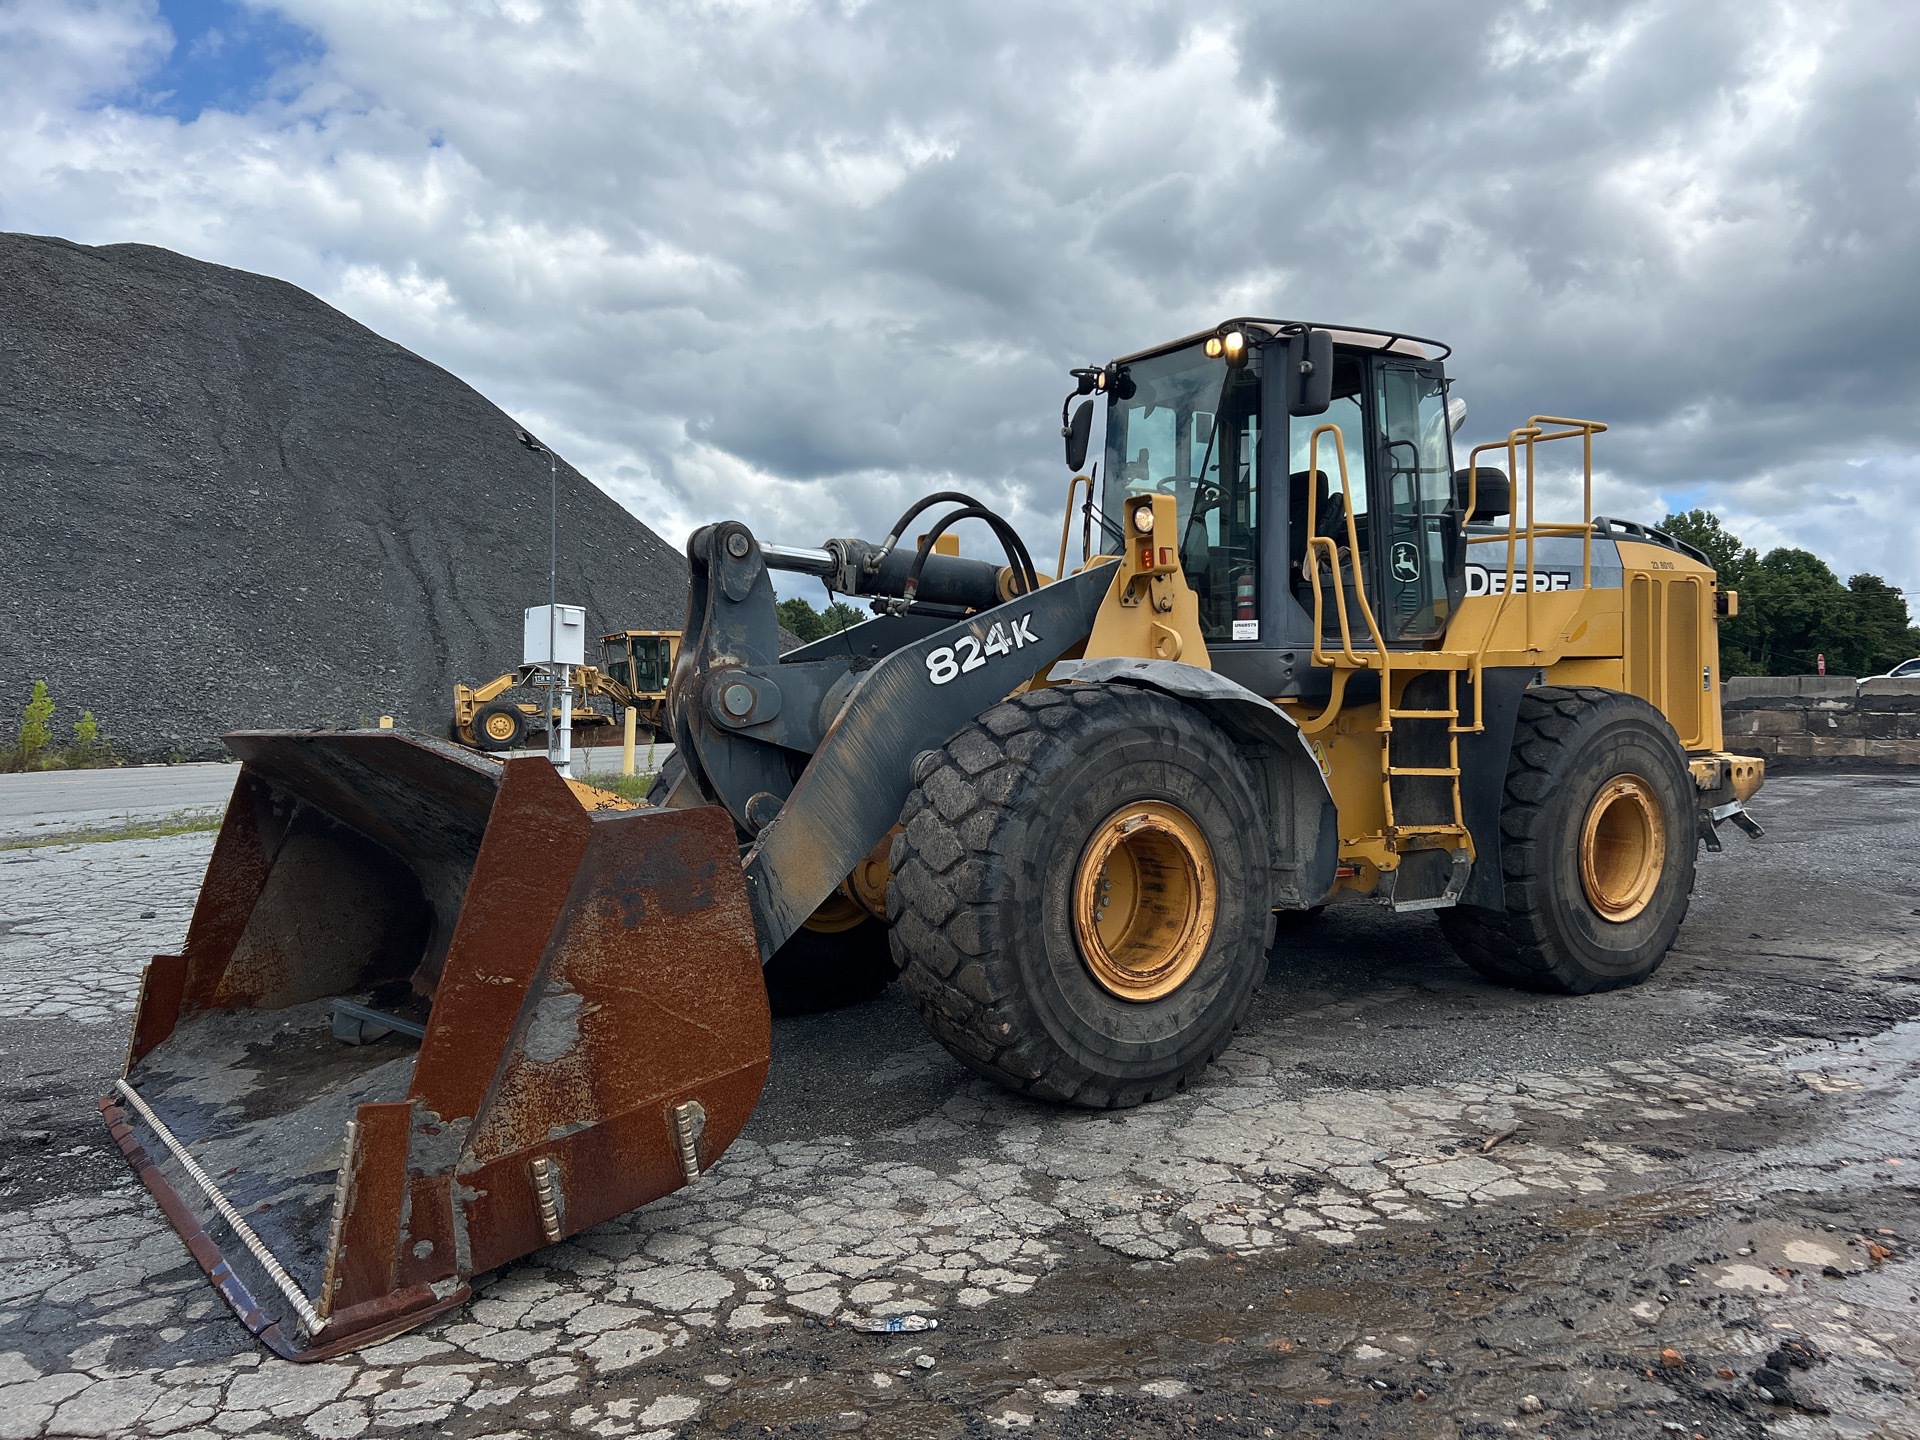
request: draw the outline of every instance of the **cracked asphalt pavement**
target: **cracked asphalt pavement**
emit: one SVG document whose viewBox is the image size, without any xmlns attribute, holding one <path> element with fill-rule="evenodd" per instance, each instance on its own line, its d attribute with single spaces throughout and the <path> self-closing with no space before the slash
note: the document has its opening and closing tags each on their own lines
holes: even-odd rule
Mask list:
<svg viewBox="0 0 1920 1440">
<path fill-rule="evenodd" d="M 1279 1435 L 1920 1436 L 1920 1193 L 1920 779 L 1823 774 L 1772 779 L 1755 808 L 1770 834 L 1704 858 L 1691 914 L 1665 967 L 1642 988 L 1573 1000 L 1490 987 L 1453 958 L 1430 919 L 1350 905 L 1280 929 L 1263 997 L 1228 1053 L 1184 1096 L 1121 1114 L 1061 1111 L 1008 1095 L 962 1071 L 893 996 L 831 1015 L 776 1021 L 773 1072 L 749 1130 L 705 1178 L 673 1197 L 477 1280 L 473 1302 L 404 1338 L 321 1365 L 289 1366 L 258 1351 L 214 1295 L 106 1137 L 92 1103 L 117 1073 L 141 964 L 182 938 L 212 835 L 0 851 L 0 1436 L 639 1436 Z M 935 1316 L 938 1330 L 869 1335 L 851 1320 Z"/>
</svg>

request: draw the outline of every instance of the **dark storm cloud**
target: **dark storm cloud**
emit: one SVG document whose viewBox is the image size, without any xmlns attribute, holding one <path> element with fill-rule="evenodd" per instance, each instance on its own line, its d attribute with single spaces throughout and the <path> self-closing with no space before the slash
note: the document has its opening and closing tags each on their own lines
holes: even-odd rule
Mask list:
<svg viewBox="0 0 1920 1440">
<path fill-rule="evenodd" d="M 10 77 L 18 144 L 0 172 L 0 224 L 99 240 L 142 238 L 292 278 L 455 370 L 553 435 L 629 504 L 669 528 L 732 512 L 790 540 L 886 525 L 905 498 L 935 484 L 962 483 L 1011 508 L 1032 540 L 1050 542 L 1064 481 L 1055 430 L 1064 369 L 1250 311 L 1400 327 L 1449 339 L 1476 439 L 1542 411 L 1604 418 L 1602 506 L 1653 520 L 1669 502 L 1715 505 L 1762 543 L 1799 542 L 1920 589 L 1920 525 L 1904 501 L 1916 469 L 1915 82 L 1920 12 L 1894 5 L 1399 3 L 1389 7 L 997 4 L 410 5 L 292 0 L 275 7 L 327 45 L 298 102 L 180 124 L 97 104 L 156 54 L 139 6 L 29 0 L 40 61 Z M 117 17 L 119 47 L 70 39 L 80 10 Z"/>
</svg>

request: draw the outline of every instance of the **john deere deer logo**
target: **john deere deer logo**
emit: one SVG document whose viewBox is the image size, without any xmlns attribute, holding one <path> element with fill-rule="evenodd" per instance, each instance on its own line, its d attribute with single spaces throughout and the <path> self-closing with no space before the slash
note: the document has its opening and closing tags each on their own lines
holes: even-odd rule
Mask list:
<svg viewBox="0 0 1920 1440">
<path fill-rule="evenodd" d="M 1391 572 L 1396 581 L 1409 582 L 1418 580 L 1420 573 L 1418 549 L 1412 542 L 1400 541 L 1393 546 L 1391 554 Z"/>
</svg>

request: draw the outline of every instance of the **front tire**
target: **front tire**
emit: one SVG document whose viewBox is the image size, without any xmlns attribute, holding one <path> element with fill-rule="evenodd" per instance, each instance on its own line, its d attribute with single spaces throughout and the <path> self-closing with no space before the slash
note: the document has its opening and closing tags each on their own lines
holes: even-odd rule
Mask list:
<svg viewBox="0 0 1920 1440">
<path fill-rule="evenodd" d="M 1245 762 L 1224 734 L 1197 711 L 1169 697 L 1123 685 L 1072 685 L 1021 694 L 983 713 L 938 751 L 921 756 L 892 857 L 889 915 L 903 986 L 932 1034 L 969 1068 L 1013 1090 L 1088 1107 L 1131 1106 L 1181 1089 L 1224 1048 L 1264 977 L 1270 922 L 1266 820 Z"/>
<path fill-rule="evenodd" d="M 471 727 L 476 746 L 486 752 L 501 752 L 518 748 L 523 744 L 528 730 L 527 715 L 516 705 L 504 702 L 495 702 L 482 707 L 474 717 Z"/>
<path fill-rule="evenodd" d="M 1639 984 L 1659 969 L 1686 914 L 1695 877 L 1696 827 L 1691 780 L 1679 740 L 1661 712 L 1634 696 L 1595 688 L 1540 687 L 1523 696 L 1506 782 L 1501 823 L 1505 907 L 1499 910 L 1460 906 L 1438 912 L 1439 925 L 1458 954 L 1479 973 L 1502 984 L 1548 993 L 1585 994 Z"/>
</svg>

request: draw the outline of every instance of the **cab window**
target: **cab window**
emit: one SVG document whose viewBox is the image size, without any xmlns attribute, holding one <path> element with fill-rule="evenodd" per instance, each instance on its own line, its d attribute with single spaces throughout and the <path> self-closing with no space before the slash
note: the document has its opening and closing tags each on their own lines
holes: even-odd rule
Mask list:
<svg viewBox="0 0 1920 1440">
<path fill-rule="evenodd" d="M 1303 574 L 1309 533 L 1331 539 L 1340 552 L 1343 577 L 1350 584 L 1354 568 L 1368 572 L 1369 516 L 1369 474 L 1364 361 L 1355 353 L 1337 350 L 1332 403 L 1325 414 L 1290 420 L 1289 445 L 1290 570 L 1298 598 L 1310 610 L 1312 594 Z M 1359 555 L 1356 562 L 1347 526 L 1349 497 Z M 1340 460 L 1344 453 L 1348 486 L 1343 491 Z M 1325 426 L 1337 427 L 1338 436 L 1331 432 L 1314 435 Z M 1337 622 L 1330 614 L 1328 624 L 1337 629 Z M 1330 579 L 1323 571 L 1323 586 Z"/>
<path fill-rule="evenodd" d="M 1434 637 L 1443 631 L 1452 606 L 1447 581 L 1449 548 L 1455 528 L 1452 524 L 1451 440 L 1443 381 L 1428 367 L 1388 360 L 1381 364 L 1376 388 L 1382 457 L 1382 492 L 1385 532 L 1379 620 L 1391 638 L 1414 639 Z"/>
<path fill-rule="evenodd" d="M 1223 357 L 1207 358 L 1199 345 L 1132 363 L 1110 399 L 1103 509 L 1108 553 L 1118 552 L 1122 538 L 1118 522 L 1127 495 L 1162 492 L 1175 498 L 1179 551 L 1186 580 L 1198 599 L 1202 634 L 1209 643 L 1259 639 L 1259 535 L 1258 454 L 1261 436 L 1260 353 L 1255 349 L 1241 365 L 1230 365 Z"/>
<path fill-rule="evenodd" d="M 665 636 L 635 637 L 632 642 L 635 662 L 635 682 L 632 687 L 638 694 L 664 691 L 668 686 L 670 670 L 669 660 L 670 640 Z"/>
</svg>

